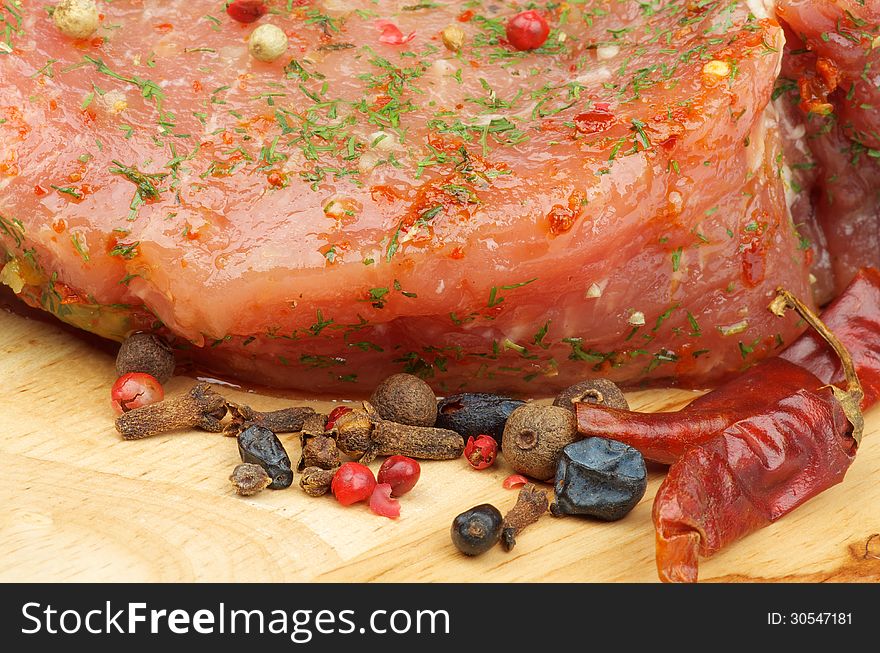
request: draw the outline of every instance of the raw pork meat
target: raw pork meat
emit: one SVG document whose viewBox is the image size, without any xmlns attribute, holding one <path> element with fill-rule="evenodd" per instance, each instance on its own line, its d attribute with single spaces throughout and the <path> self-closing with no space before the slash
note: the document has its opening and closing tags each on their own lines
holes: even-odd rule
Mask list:
<svg viewBox="0 0 880 653">
<path fill-rule="evenodd" d="M 783 30 L 760 2 L 601 1 L 541 5 L 553 29 L 547 42 L 535 52 L 518 52 L 505 42 L 505 21 L 521 8 L 509 2 L 269 1 L 271 12 L 250 26 L 229 19 L 220 0 L 119 0 L 99 3 L 102 19 L 94 38 L 78 41 L 62 36 L 36 0 L 10 0 L 0 13 L 0 215 L 1 279 L 28 302 L 84 329 L 118 340 L 134 330 L 156 329 L 169 335 L 198 363 L 225 374 L 271 385 L 357 395 L 394 370 L 420 373 L 439 390 L 498 390 L 544 395 L 585 377 L 601 375 L 626 383 L 708 384 L 779 350 L 800 331 L 794 320 L 776 319 L 765 309 L 777 285 L 809 297 L 809 261 L 786 207 L 779 120 L 769 103 L 783 55 Z M 291 40 L 286 55 L 271 64 L 250 58 L 245 40 L 253 28 L 267 22 L 283 27 Z M 445 45 L 440 33 L 451 25 L 464 31 L 463 45 Z"/>
<path fill-rule="evenodd" d="M 880 4 L 875 0 L 779 0 L 777 14 L 787 33 L 783 68 L 774 93 L 781 112 L 786 118 L 786 162 L 792 176 L 792 216 L 810 248 L 818 300 L 824 302 L 843 289 L 863 265 L 880 266 L 880 133 Z"/>
</svg>

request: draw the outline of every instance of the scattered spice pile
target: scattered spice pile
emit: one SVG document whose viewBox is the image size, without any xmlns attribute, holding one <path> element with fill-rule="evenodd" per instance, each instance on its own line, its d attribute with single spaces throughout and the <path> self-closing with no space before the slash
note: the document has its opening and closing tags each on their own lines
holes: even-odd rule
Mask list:
<svg viewBox="0 0 880 653">
<path fill-rule="evenodd" d="M 492 466 L 499 452 L 517 473 L 504 480 L 504 488 L 522 486 L 515 505 L 504 516 L 494 505 L 480 504 L 456 516 L 451 526 L 451 541 L 466 556 L 480 555 L 499 543 L 509 552 L 522 532 L 548 512 L 555 516 L 578 515 L 608 521 L 621 520 L 640 502 L 648 486 L 645 458 L 672 465 L 654 500 L 658 572 L 664 581 L 696 581 L 699 556 L 711 555 L 730 542 L 768 524 L 843 479 L 861 441 L 864 409 L 880 396 L 880 375 L 876 359 L 880 330 L 880 272 L 866 271 L 822 314 L 834 331 L 797 298 L 781 288 L 769 309 L 779 316 L 792 309 L 811 327 L 791 347 L 710 392 L 677 413 L 634 413 L 617 386 L 605 379 L 582 382 L 562 391 L 550 406 L 495 395 L 463 393 L 438 400 L 423 379 L 399 373 L 385 379 L 361 408 L 341 407 L 324 416 L 307 407 L 292 407 L 265 413 L 231 402 L 202 382 L 181 396 L 165 400 L 162 385 L 174 372 L 174 356 L 166 344 L 153 334 L 134 334 L 121 346 L 117 360 L 118 378 L 111 391 L 112 405 L 120 413 L 115 426 L 125 439 L 134 440 L 178 429 L 195 428 L 236 437 L 241 460 L 229 479 L 241 496 L 291 486 L 298 471 L 300 488 L 311 497 L 331 492 L 342 506 L 366 502 L 374 513 L 394 519 L 401 513 L 398 498 L 412 490 L 421 475 L 417 459 L 450 460 L 463 456 L 477 471 Z M 301 455 L 295 469 L 277 433 L 300 433 Z M 366 465 L 378 456 L 386 456 L 377 479 Z M 554 482 L 554 500 L 529 480 Z M 780 462 L 768 469 L 765 454 L 769 447 Z"/>
<path fill-rule="evenodd" d="M 614 384 L 604 380 L 581 383 L 561 393 L 552 407 L 486 393 L 462 393 L 438 400 L 428 383 L 410 374 L 395 374 L 382 381 L 362 407 L 339 406 L 326 416 L 308 407 L 291 407 L 263 413 L 230 401 L 202 382 L 185 394 L 165 400 L 163 385 L 175 372 L 174 354 L 165 342 L 153 334 L 135 333 L 122 344 L 117 359 L 118 378 L 111 391 L 112 404 L 119 414 L 115 427 L 125 439 L 136 440 L 180 429 L 195 428 L 236 438 L 241 461 L 229 478 L 237 494 L 250 497 L 265 489 L 289 488 L 299 474 L 298 486 L 309 496 L 318 497 L 330 492 L 342 506 L 366 502 L 374 513 L 394 519 L 400 515 L 399 498 L 412 490 L 420 477 L 420 460 L 453 460 L 463 456 L 474 470 L 491 468 L 505 438 L 509 453 L 506 460 L 518 471 L 542 482 L 552 478 L 565 445 L 577 439 L 574 406 L 577 401 L 605 402 L 606 397 L 619 406 L 623 396 Z M 517 534 L 549 510 L 549 496 L 519 473 L 505 480 L 506 489 L 524 484 L 516 504 L 503 519 L 498 509 L 497 526 L 480 535 L 511 550 Z M 487 509 L 478 507 L 457 517 L 452 540 L 465 553 L 472 556 L 487 549 L 485 542 L 477 546 L 470 525 L 472 513 L 483 514 Z M 300 433 L 301 455 L 295 467 L 277 434 Z M 554 514 L 578 513 L 570 501 L 554 503 Z M 367 464 L 378 456 L 386 456 L 376 479 Z M 580 477 L 570 474 L 566 486 L 576 492 Z M 620 517 L 630 510 L 645 491 L 643 482 L 640 493 Z"/>
</svg>

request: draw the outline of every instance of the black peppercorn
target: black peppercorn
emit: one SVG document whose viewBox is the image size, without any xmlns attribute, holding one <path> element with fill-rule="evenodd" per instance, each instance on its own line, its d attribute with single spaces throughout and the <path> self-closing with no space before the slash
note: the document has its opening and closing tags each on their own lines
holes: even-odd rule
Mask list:
<svg viewBox="0 0 880 653">
<path fill-rule="evenodd" d="M 293 480 L 293 474 L 290 460 L 282 444 L 273 431 L 258 425 L 253 425 L 243 431 L 237 436 L 240 455 L 243 462 L 261 465 L 272 480 L 268 487 L 272 489 L 282 489 L 290 486 Z"/>
<path fill-rule="evenodd" d="M 499 510 L 490 504 L 481 504 L 456 516 L 451 526 L 451 537 L 454 544 L 465 555 L 474 556 L 484 553 L 494 546 L 499 541 L 502 532 L 503 518 Z"/>
<path fill-rule="evenodd" d="M 550 509 L 553 515 L 587 515 L 608 521 L 620 520 L 635 507 L 644 495 L 647 487 L 647 472 L 643 457 L 636 449 L 617 441 L 596 437 L 590 437 L 566 446 L 558 465 L 555 480 L 555 499 Z"/>
<path fill-rule="evenodd" d="M 521 406 L 526 402 L 494 394 L 484 393 L 463 393 L 446 397 L 438 402 L 437 427 L 455 431 L 465 438 L 487 435 L 493 437 L 500 447 L 505 424 L 508 418 L 515 409 Z"/>
</svg>

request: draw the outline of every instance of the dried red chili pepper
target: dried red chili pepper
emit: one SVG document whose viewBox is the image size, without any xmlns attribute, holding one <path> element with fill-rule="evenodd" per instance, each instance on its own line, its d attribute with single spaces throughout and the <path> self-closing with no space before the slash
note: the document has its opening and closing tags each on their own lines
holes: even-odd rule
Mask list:
<svg viewBox="0 0 880 653">
<path fill-rule="evenodd" d="M 677 412 L 641 413 L 589 403 L 577 403 L 578 428 L 581 434 L 619 440 L 639 450 L 647 459 L 670 465 L 691 448 L 708 441 L 734 423 L 763 412 L 800 389 L 816 389 L 830 383 L 840 383 L 845 379 L 840 359 L 821 336 L 811 330 L 802 335 L 778 357 L 766 359 L 748 371 L 695 400 Z M 867 408 L 880 398 L 880 272 L 872 268 L 861 271 L 842 294 L 822 314 L 823 323 L 838 337 L 849 352 L 865 394 L 862 407 Z"/>
<path fill-rule="evenodd" d="M 728 544 L 771 523 L 826 489 L 842 481 L 860 442 L 863 423 L 860 405 L 863 395 L 850 355 L 832 332 L 801 303 L 783 290 L 770 308 L 780 316 L 787 308 L 794 308 L 829 344 L 841 360 L 847 383 L 846 391 L 836 386 L 801 389 L 754 414 L 737 421 L 709 440 L 688 450 L 670 469 L 655 497 L 653 515 L 656 532 L 656 559 L 659 576 L 664 581 L 693 582 L 697 581 L 699 555 L 710 556 Z"/>
<path fill-rule="evenodd" d="M 653 517 L 656 530 L 656 561 L 660 579 L 667 582 L 696 582 L 698 573 L 698 557 L 712 555 L 730 543 L 769 524 L 826 489 L 840 482 L 854 457 L 855 447 L 841 406 L 827 389 L 819 391 L 802 390 L 753 416 L 736 422 L 707 443 L 691 449 L 671 467 L 654 500 Z"/>
<path fill-rule="evenodd" d="M 758 414 L 775 405 L 783 398 L 803 388 L 817 388 L 823 384 L 814 374 L 788 361 L 775 357 L 763 361 L 733 380 L 696 399 L 679 411 L 669 412 L 643 413 L 583 402 L 576 405 L 579 432 L 583 434 L 621 441 L 639 450 L 646 459 L 670 465 L 691 448 L 709 440 L 729 425 L 749 416 Z"/>
<path fill-rule="evenodd" d="M 863 268 L 840 295 L 824 310 L 821 316 L 823 322 L 837 337 L 847 349 L 851 357 L 865 395 L 861 408 L 866 409 L 880 400 L 880 271 L 873 268 Z M 807 331 L 782 353 L 779 357 L 797 364 L 813 373 L 824 383 L 841 384 L 845 379 L 842 362 L 825 340 L 813 331 Z"/>
</svg>

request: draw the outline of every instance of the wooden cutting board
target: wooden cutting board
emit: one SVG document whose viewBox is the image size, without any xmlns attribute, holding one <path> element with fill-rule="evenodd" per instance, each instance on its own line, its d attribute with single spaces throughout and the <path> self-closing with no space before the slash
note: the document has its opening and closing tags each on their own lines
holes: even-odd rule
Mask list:
<svg viewBox="0 0 880 653">
<path fill-rule="evenodd" d="M 233 493 L 227 477 L 239 461 L 235 439 L 200 432 L 178 433 L 136 442 L 123 442 L 114 429 L 108 391 L 115 377 L 113 355 L 57 326 L 0 310 L 0 450 L 5 468 L 0 476 L 0 581 L 656 581 L 651 505 L 664 468 L 651 468 L 647 494 L 634 511 L 619 523 L 602 523 L 586 519 L 545 517 L 520 535 L 516 549 L 508 554 L 499 547 L 478 558 L 466 558 L 453 549 L 448 532 L 453 516 L 474 505 L 490 501 L 504 512 L 515 503 L 516 491 L 502 489 L 501 482 L 512 471 L 503 463 L 477 473 L 464 460 L 423 463 L 420 484 L 402 499 L 401 517 L 395 521 L 373 515 L 363 504 L 344 509 L 332 497 L 310 498 L 295 487 L 242 499 Z M 702 563 L 702 580 L 843 581 L 880 581 L 880 409 L 867 414 L 866 437 L 846 480 L 771 526 Z M 692 392 L 668 390 L 632 393 L 629 398 L 637 410 L 677 409 L 695 396 Z M 291 405 L 292 400 L 223 388 L 231 399 L 265 410 Z M 178 376 L 166 386 L 169 396 L 187 390 L 194 381 Z M 298 437 L 281 436 L 292 458 L 299 456 Z M 325 411 L 333 406 L 325 401 L 301 401 Z"/>
</svg>

